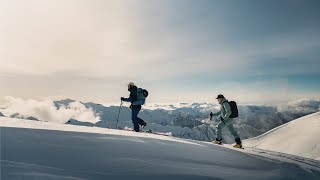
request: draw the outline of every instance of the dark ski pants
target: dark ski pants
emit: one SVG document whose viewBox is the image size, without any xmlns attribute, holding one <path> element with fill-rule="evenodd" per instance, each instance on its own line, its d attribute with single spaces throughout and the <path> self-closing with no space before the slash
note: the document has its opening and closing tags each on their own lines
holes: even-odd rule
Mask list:
<svg viewBox="0 0 320 180">
<path fill-rule="evenodd" d="M 132 120 L 134 128 L 135 131 L 138 132 L 139 132 L 139 124 L 142 125 L 146 124 L 145 123 L 145 121 L 138 117 L 138 113 L 140 112 L 141 108 L 141 106 L 132 106 Z"/>
</svg>

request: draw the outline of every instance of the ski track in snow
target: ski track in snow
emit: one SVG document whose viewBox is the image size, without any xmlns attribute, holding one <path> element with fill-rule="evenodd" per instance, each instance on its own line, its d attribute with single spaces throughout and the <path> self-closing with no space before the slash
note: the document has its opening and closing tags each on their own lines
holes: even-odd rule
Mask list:
<svg viewBox="0 0 320 180">
<path fill-rule="evenodd" d="M 228 144 L 218 145 L 213 144 L 213 145 L 217 146 L 221 146 L 221 147 L 230 149 L 234 151 L 239 151 L 237 152 L 243 153 L 265 159 L 268 159 L 272 161 L 280 161 L 284 162 L 293 163 L 300 166 L 302 168 L 309 172 L 312 170 L 320 171 L 320 161 L 312 159 L 284 153 L 267 150 L 249 147 L 244 147 L 244 149 L 233 148 L 233 145 Z M 211 145 L 212 143 L 208 142 L 204 142 Z"/>
<path fill-rule="evenodd" d="M 0 122 L 2 127 L 9 127 L 24 128 L 39 129 L 56 130 L 60 131 L 79 132 L 94 133 L 105 134 L 114 135 L 131 136 L 136 137 L 155 138 L 163 140 L 175 141 L 178 142 L 190 144 L 202 146 L 201 144 L 195 142 L 191 142 L 183 139 L 160 135 L 156 134 L 148 133 L 138 133 L 130 131 L 124 130 L 110 129 L 106 128 L 92 127 L 81 126 L 66 124 L 62 124 L 47 122 L 35 121 L 19 119 L 0 117 Z"/>
<path fill-rule="evenodd" d="M 320 132 L 320 112 L 312 114 L 297 119 L 273 129 L 257 137 L 242 141 L 245 146 L 258 149 L 262 149 L 267 152 L 274 151 L 281 152 L 285 154 L 290 154 L 299 156 L 311 159 L 320 160 L 320 138 L 319 140 Z"/>
</svg>

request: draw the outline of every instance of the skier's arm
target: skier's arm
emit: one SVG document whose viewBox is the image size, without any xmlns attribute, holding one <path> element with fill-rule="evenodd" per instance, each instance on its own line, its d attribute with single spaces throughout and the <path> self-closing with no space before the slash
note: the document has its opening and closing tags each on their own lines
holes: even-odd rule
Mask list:
<svg viewBox="0 0 320 180">
<path fill-rule="evenodd" d="M 217 116 L 221 114 L 221 110 L 215 113 L 212 113 L 212 116 Z"/>
<path fill-rule="evenodd" d="M 221 110 L 215 113 L 212 113 L 211 111 L 210 115 L 210 119 L 211 121 L 213 116 L 219 116 L 217 115 L 221 114 Z"/>
<path fill-rule="evenodd" d="M 133 99 L 131 98 L 123 98 L 122 96 L 121 100 L 127 102 L 133 102 Z"/>
<path fill-rule="evenodd" d="M 221 117 L 224 119 L 229 118 L 229 117 L 232 113 L 231 108 L 229 104 L 230 103 L 225 102 L 224 104 L 223 102 L 223 106 L 226 112 L 224 117 Z"/>
<path fill-rule="evenodd" d="M 136 101 L 135 99 L 136 99 L 133 93 L 131 91 L 129 98 L 121 98 L 121 100 L 127 102 L 131 102 L 132 103 Z"/>
</svg>

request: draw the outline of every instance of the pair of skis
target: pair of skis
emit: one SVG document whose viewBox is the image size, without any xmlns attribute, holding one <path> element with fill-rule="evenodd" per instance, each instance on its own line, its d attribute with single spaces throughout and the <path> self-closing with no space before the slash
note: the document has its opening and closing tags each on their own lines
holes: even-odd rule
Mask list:
<svg viewBox="0 0 320 180">
<path fill-rule="evenodd" d="M 165 133 L 153 131 L 151 129 L 145 130 L 142 128 L 141 127 L 140 132 L 145 133 L 153 134 L 165 136 L 172 136 L 171 133 Z M 135 131 L 133 129 L 129 128 L 119 128 L 117 129 L 129 131 Z"/>
</svg>

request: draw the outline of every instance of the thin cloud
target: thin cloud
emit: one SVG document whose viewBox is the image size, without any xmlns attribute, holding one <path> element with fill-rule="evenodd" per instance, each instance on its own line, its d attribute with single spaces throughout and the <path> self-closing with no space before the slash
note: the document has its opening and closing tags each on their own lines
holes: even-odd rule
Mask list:
<svg viewBox="0 0 320 180">
<path fill-rule="evenodd" d="M 238 13 L 242 13 L 244 6 L 234 12 L 229 11 L 226 3 L 216 4 L 194 3 L 188 4 L 181 1 L 174 2 L 168 1 L 162 2 L 137 1 L 133 2 L 125 1 L 50 1 L 32 0 L 26 1 L 2 0 L 0 6 L 0 20 L 3 24 L 0 28 L 0 79 L 3 86 L 1 96 L 37 97 L 62 96 L 101 102 L 118 101 L 120 96 L 124 96 L 127 92 L 121 90 L 128 81 L 134 81 L 143 86 L 148 86 L 152 91 L 150 98 L 160 102 L 164 99 L 175 101 L 194 101 L 200 92 L 204 97 L 213 95 L 202 91 L 221 92 L 229 91 L 224 88 L 206 87 L 212 81 L 222 83 L 233 83 L 239 78 L 250 78 L 254 79 L 260 76 L 286 76 L 295 74 L 318 73 L 319 62 L 316 54 L 319 44 L 319 33 L 317 24 L 291 30 L 280 33 L 274 32 L 259 37 L 253 32 L 263 29 L 260 20 L 253 18 L 254 23 L 239 19 Z M 188 89 L 174 86 L 182 80 L 193 79 L 193 82 L 188 84 Z M 256 100 L 261 102 L 266 93 L 256 93 L 252 90 L 243 91 L 254 94 Z M 278 18 L 271 15 L 266 11 L 267 16 L 261 17 L 268 22 L 277 22 Z M 270 91 L 269 86 L 262 84 L 264 91 Z M 244 16 L 250 18 L 254 17 L 250 12 Z M 279 4 L 283 9 L 289 5 Z M 210 98 L 200 98 L 206 101 Z M 247 31 L 254 34 L 243 33 Z M 25 89 L 22 93 L 21 86 Z M 250 85 L 245 83 L 243 87 Z M 271 62 L 282 62 L 275 64 Z"/>
</svg>

